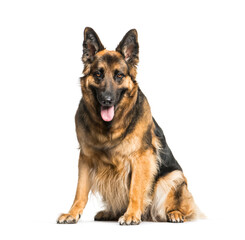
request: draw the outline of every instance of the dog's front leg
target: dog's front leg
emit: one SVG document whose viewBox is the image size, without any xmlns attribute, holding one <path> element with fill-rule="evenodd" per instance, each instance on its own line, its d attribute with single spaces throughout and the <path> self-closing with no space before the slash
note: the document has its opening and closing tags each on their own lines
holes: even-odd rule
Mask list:
<svg viewBox="0 0 245 240">
<path fill-rule="evenodd" d="M 79 163 L 79 172 L 77 188 L 75 198 L 72 206 L 68 214 L 61 214 L 57 221 L 57 223 L 69 223 L 67 224 L 73 223 L 77 223 L 86 205 L 88 198 L 88 196 L 91 186 L 89 175 L 89 168 L 85 161 L 84 157 L 80 152 Z"/>
<path fill-rule="evenodd" d="M 119 218 L 119 225 L 135 225 L 141 223 L 141 216 L 146 206 L 152 184 L 155 171 L 155 161 L 153 155 L 149 152 L 135 154 L 131 162 L 131 167 L 132 171 L 130 188 L 129 193 L 129 204 L 127 210 L 125 214 Z"/>
</svg>

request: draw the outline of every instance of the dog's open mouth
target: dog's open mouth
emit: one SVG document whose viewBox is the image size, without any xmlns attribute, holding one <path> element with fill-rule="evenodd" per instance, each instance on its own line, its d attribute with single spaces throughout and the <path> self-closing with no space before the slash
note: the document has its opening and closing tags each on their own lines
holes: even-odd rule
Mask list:
<svg viewBox="0 0 245 240">
<path fill-rule="evenodd" d="M 114 106 L 107 107 L 105 106 L 101 106 L 101 116 L 103 120 L 107 122 L 112 121 L 112 120 L 114 116 Z"/>
</svg>

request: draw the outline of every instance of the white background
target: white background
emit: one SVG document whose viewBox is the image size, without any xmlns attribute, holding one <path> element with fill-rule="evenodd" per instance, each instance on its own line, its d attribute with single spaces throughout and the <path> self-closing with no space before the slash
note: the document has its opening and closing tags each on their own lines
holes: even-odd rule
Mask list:
<svg viewBox="0 0 245 240">
<path fill-rule="evenodd" d="M 235 239 L 244 239 L 244 156 L 245 116 L 244 112 L 245 50 L 245 13 L 244 1 L 152 1 L 61 1 L 0 1 L 0 8 L 0 185 L 0 215 L 2 239 L 116 239 L 132 238 L 141 239 L 210 239 L 228 237 Z M 83 68 L 81 60 L 82 52 L 83 30 L 87 25 L 94 28 L 106 48 L 114 49 L 127 31 L 132 28 L 136 28 L 139 34 L 140 54 L 139 73 L 137 79 L 143 91 L 151 104 L 153 115 L 163 129 L 171 149 L 182 167 L 189 182 L 189 188 L 199 206 L 207 216 L 207 220 L 181 224 L 159 223 L 143 223 L 139 226 L 121 227 L 117 223 L 93 222 L 93 217 L 100 207 L 98 199 L 91 196 L 83 216 L 77 225 L 56 225 L 55 221 L 60 213 L 68 211 L 73 201 L 77 179 L 78 145 L 75 132 L 74 116 L 81 96 L 79 81 Z"/>
</svg>

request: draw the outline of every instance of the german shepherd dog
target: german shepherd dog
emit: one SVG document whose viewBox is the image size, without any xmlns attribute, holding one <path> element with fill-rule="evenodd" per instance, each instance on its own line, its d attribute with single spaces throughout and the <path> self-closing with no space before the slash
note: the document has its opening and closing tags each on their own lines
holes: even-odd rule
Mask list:
<svg viewBox="0 0 245 240">
<path fill-rule="evenodd" d="M 178 223 L 193 219 L 199 216 L 199 210 L 194 201 L 192 196 L 187 187 L 187 181 L 180 166 L 176 160 L 167 144 L 162 130 L 152 116 L 148 101 L 140 89 L 136 80 L 139 49 L 137 31 L 133 29 L 127 32 L 117 47 L 115 51 L 109 51 L 105 49 L 95 31 L 87 26 L 84 31 L 83 53 L 82 60 L 84 64 L 83 77 L 80 78 L 81 87 L 83 96 L 81 100 L 75 117 L 77 137 L 80 145 L 79 168 L 79 176 L 75 198 L 70 211 L 66 214 L 61 214 L 56 223 L 77 223 L 87 202 L 89 191 L 98 192 L 102 197 L 105 207 L 103 211 L 98 212 L 94 218 L 97 221 L 118 221 L 120 225 L 131 225 L 138 224 L 142 221 L 166 221 Z"/>
</svg>

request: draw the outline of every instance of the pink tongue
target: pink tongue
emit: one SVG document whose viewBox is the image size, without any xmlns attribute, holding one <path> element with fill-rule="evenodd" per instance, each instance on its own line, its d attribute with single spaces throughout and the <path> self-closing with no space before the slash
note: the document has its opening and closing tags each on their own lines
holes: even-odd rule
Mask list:
<svg viewBox="0 0 245 240">
<path fill-rule="evenodd" d="M 105 107 L 101 106 L 101 116 L 103 120 L 108 122 L 112 120 L 114 116 L 114 106 L 109 107 Z"/>
</svg>

